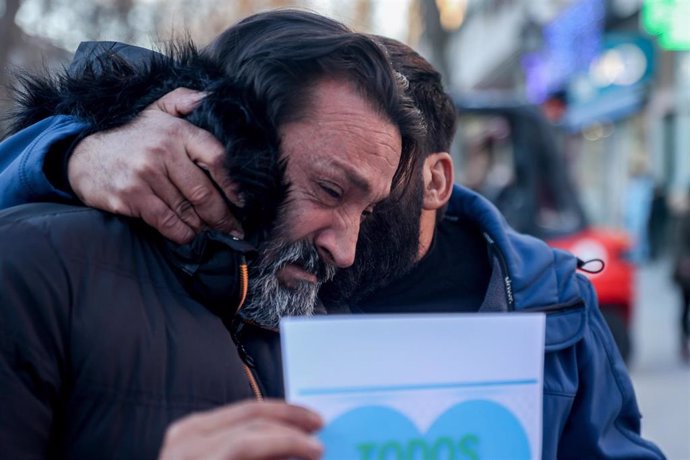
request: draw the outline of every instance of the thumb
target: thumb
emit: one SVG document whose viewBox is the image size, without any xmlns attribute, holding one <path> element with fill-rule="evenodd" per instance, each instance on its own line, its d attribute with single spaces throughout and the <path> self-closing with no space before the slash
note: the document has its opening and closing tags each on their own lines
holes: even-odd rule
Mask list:
<svg viewBox="0 0 690 460">
<path fill-rule="evenodd" d="M 174 116 L 183 116 L 189 114 L 200 102 L 206 96 L 206 92 L 198 91 L 180 87 L 168 93 L 153 103 L 148 109 L 156 109 Z"/>
</svg>

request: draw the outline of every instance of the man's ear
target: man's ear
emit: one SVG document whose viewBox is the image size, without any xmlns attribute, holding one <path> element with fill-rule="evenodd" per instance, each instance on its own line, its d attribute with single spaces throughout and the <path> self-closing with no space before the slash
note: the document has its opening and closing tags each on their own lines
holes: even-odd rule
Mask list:
<svg viewBox="0 0 690 460">
<path fill-rule="evenodd" d="M 444 206 L 448 201 L 452 193 L 454 178 L 453 164 L 450 155 L 446 152 L 440 152 L 431 154 L 425 159 L 423 167 L 424 189 L 423 209 L 428 210 L 436 210 Z"/>
</svg>

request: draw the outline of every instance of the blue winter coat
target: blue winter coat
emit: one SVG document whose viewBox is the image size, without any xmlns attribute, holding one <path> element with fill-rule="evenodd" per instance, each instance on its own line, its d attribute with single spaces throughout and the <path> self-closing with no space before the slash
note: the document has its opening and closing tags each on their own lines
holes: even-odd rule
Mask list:
<svg viewBox="0 0 690 460">
<path fill-rule="evenodd" d="M 543 458 L 582 459 L 604 458 L 619 459 L 665 458 L 657 447 L 640 436 L 640 415 L 630 379 L 610 333 L 598 309 L 597 300 L 590 281 L 576 271 L 576 259 L 566 252 L 552 249 L 540 240 L 514 232 L 495 208 L 487 200 L 461 187 L 456 187 L 448 211 L 450 216 L 476 221 L 484 231 L 493 253 L 493 273 L 482 311 L 543 311 L 547 313 L 543 417 Z M 62 201 L 72 199 L 70 195 L 54 188 L 43 174 L 43 165 L 47 154 L 54 154 L 50 147 L 77 137 L 85 128 L 84 122 L 65 116 L 55 116 L 29 127 L 0 143 L 0 207 L 41 200 Z"/>
<path fill-rule="evenodd" d="M 480 311 L 538 311 L 547 313 L 544 370 L 543 431 L 543 458 L 576 459 L 611 458 L 624 459 L 665 458 L 654 444 L 640 437 L 640 415 L 630 378 L 610 332 L 599 310 L 596 295 L 589 280 L 577 271 L 577 259 L 570 253 L 550 247 L 540 240 L 514 231 L 495 207 L 483 197 L 462 187 L 455 186 L 447 214 L 452 217 L 477 223 L 484 233 L 491 249 L 493 270 L 487 293 Z"/>
</svg>

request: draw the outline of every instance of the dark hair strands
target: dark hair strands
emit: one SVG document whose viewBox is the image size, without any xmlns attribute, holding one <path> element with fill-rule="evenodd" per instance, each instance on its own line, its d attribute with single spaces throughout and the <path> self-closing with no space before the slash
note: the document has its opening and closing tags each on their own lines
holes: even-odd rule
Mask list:
<svg viewBox="0 0 690 460">
<path fill-rule="evenodd" d="M 392 68 L 385 50 L 368 36 L 353 32 L 337 21 L 307 11 L 287 9 L 256 14 L 243 20 L 222 34 L 205 48 L 204 52 L 223 63 L 225 71 L 236 78 L 241 84 L 253 89 L 259 99 L 267 102 L 269 119 L 277 126 L 303 115 L 310 101 L 309 92 L 312 84 L 322 78 L 341 77 L 352 84 L 367 100 L 375 110 L 398 127 L 403 141 L 400 163 L 394 178 L 393 190 L 404 189 L 413 173 L 416 160 L 416 149 L 423 135 L 423 125 L 421 115 L 405 94 L 400 80 Z"/>
</svg>

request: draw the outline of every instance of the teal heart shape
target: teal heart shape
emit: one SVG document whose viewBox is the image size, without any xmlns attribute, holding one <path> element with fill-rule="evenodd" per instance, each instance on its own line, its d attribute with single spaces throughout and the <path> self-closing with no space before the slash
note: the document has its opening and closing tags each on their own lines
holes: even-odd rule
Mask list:
<svg viewBox="0 0 690 460">
<path fill-rule="evenodd" d="M 324 460 L 504 460 L 515 460 L 530 459 L 530 447 L 526 432 L 517 418 L 505 407 L 495 402 L 486 400 L 470 400 L 452 406 L 435 420 L 425 435 L 421 434 L 415 425 L 401 412 L 382 406 L 367 406 L 356 408 L 336 418 L 323 429 L 319 436 L 325 447 Z"/>
</svg>

